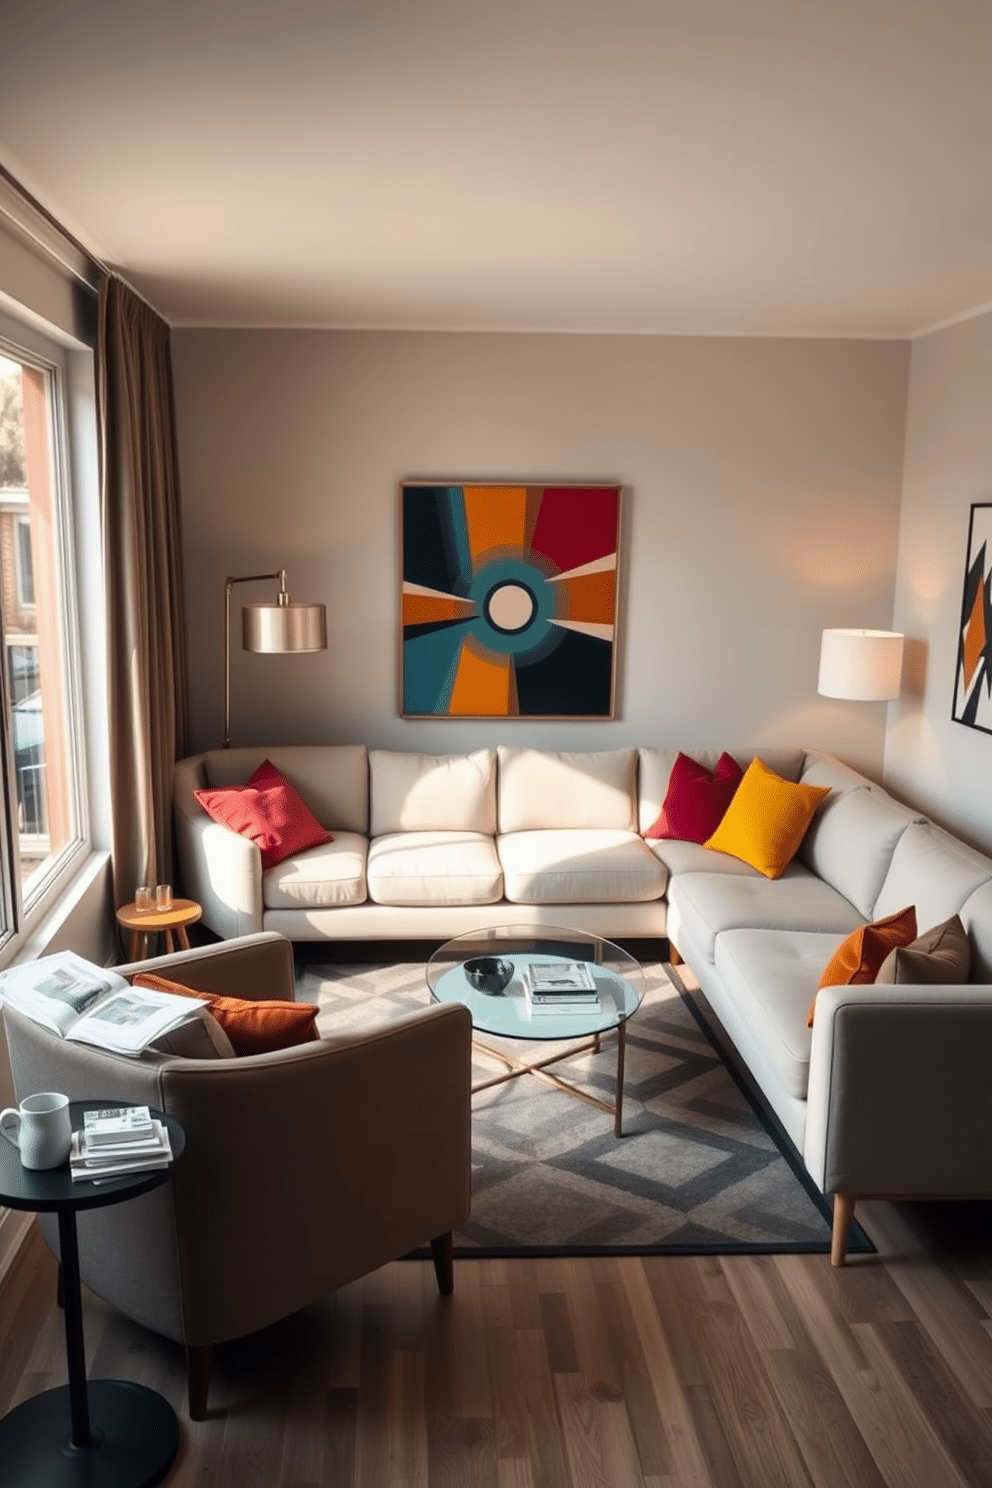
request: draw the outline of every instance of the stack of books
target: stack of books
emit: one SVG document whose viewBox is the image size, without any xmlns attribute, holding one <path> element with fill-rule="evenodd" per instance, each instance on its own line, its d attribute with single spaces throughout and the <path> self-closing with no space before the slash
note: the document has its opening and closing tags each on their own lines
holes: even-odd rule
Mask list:
<svg viewBox="0 0 992 1488">
<path fill-rule="evenodd" d="M 597 988 L 588 964 L 584 962 L 568 962 L 529 963 L 522 971 L 526 998 L 531 1015 L 556 1014 L 574 1014 L 581 1011 L 595 1011 L 600 1004 Z"/>
<path fill-rule="evenodd" d="M 172 1161 L 173 1156 L 167 1128 L 157 1119 L 152 1117 L 147 1106 L 105 1108 L 84 1112 L 82 1129 L 73 1133 L 70 1154 L 70 1171 L 73 1180 L 104 1181 L 134 1172 L 165 1167 Z"/>
</svg>

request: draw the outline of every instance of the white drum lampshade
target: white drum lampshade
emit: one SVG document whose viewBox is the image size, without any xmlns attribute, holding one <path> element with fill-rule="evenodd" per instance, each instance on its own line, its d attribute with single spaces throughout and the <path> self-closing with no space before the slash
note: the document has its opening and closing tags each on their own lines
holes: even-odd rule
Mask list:
<svg viewBox="0 0 992 1488">
<path fill-rule="evenodd" d="M 822 634 L 818 687 L 818 694 L 833 698 L 864 701 L 885 701 L 895 699 L 900 693 L 904 636 L 900 633 L 879 630 L 827 629 Z"/>
</svg>

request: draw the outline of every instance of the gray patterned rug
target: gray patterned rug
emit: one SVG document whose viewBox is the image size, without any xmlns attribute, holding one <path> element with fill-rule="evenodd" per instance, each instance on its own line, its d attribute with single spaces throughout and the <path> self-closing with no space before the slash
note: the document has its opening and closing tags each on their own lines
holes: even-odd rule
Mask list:
<svg viewBox="0 0 992 1488">
<path fill-rule="evenodd" d="M 623 1138 L 615 1139 L 610 1116 L 527 1075 L 473 1097 L 473 1200 L 470 1220 L 454 1236 L 458 1257 L 830 1251 L 830 1208 L 807 1178 L 797 1153 L 772 1114 L 758 1109 L 700 1021 L 689 996 L 676 986 L 666 966 L 657 962 L 644 965 L 647 991 L 639 1012 L 628 1024 Z M 422 963 L 377 966 L 309 964 L 299 968 L 297 996 L 321 1005 L 319 1025 L 323 1032 L 364 1031 L 429 1002 Z M 555 1067 L 564 1077 L 612 1102 L 615 1076 L 615 1042 L 604 1037 L 602 1050 Z M 553 1052 L 553 1046 L 501 1042 L 519 1057 Z M 473 1070 L 476 1081 L 502 1070 L 500 1063 L 480 1055 Z M 850 1251 L 872 1251 L 868 1237 L 855 1225 Z"/>
</svg>

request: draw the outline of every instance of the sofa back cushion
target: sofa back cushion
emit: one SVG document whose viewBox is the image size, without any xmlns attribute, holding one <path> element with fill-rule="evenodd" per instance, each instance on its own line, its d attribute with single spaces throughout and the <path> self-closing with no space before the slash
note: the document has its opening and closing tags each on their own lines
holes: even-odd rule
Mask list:
<svg viewBox="0 0 992 1488">
<path fill-rule="evenodd" d="M 369 753 L 372 838 L 403 831 L 458 831 L 496 834 L 496 758 L 493 749 L 482 749 L 466 754 L 439 756 L 373 749 Z"/>
<path fill-rule="evenodd" d="M 636 831 L 636 776 L 637 754 L 635 748 L 577 753 L 555 752 L 516 746 L 499 746 L 498 828 L 501 833 L 569 828 L 607 828 Z"/>
<path fill-rule="evenodd" d="M 643 747 L 638 750 L 639 769 L 637 830 L 643 835 L 657 821 L 667 794 L 671 773 L 680 751 L 675 748 Z M 732 748 L 728 751 L 745 772 L 758 753 L 769 768 L 786 780 L 797 782 L 807 756 L 803 749 L 774 748 L 757 750 Z M 694 748 L 686 751 L 696 763 L 713 772 L 725 750 L 721 748 Z"/>
<path fill-rule="evenodd" d="M 318 821 L 328 830 L 338 829 L 368 834 L 368 753 L 364 745 L 302 745 L 261 748 L 241 748 L 209 751 L 204 755 L 203 764 L 207 784 L 213 788 L 245 783 L 266 757 L 285 775 Z"/>
<path fill-rule="evenodd" d="M 875 905 L 874 916 L 889 914 L 909 903 L 915 904 L 919 929 L 921 934 L 960 911 L 967 929 L 969 925 L 963 906 L 972 895 L 992 878 L 992 861 L 929 822 L 914 822 L 909 825 L 896 844 L 890 865 Z"/>
<path fill-rule="evenodd" d="M 851 901 L 866 919 L 871 919 L 897 843 L 912 822 L 919 819 L 913 812 L 862 785 L 830 794 L 819 808 L 800 848 L 799 858 L 815 873 Z M 821 783 L 805 774 L 803 783 Z"/>
</svg>

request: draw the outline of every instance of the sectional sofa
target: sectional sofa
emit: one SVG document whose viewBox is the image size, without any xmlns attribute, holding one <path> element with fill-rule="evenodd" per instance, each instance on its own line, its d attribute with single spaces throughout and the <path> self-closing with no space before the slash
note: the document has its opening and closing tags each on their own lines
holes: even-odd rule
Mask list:
<svg viewBox="0 0 992 1488">
<path fill-rule="evenodd" d="M 175 768 L 175 819 L 183 886 L 204 908 L 204 923 L 223 938 L 276 929 L 291 938 L 439 939 L 498 923 L 565 924 L 615 938 L 664 937 L 697 977 L 707 1000 L 822 1191 L 835 1196 L 833 1261 L 842 1263 L 858 1197 L 992 1195 L 992 862 L 830 755 L 801 749 L 761 751 L 761 759 L 784 779 L 828 789 L 792 863 L 771 880 L 737 858 L 687 841 L 643 838 L 662 808 L 677 750 L 646 747 L 571 754 L 505 746 L 444 758 L 349 745 L 215 751 L 182 761 Z M 959 914 L 971 949 L 969 976 L 952 985 L 888 984 L 817 989 L 821 973 L 840 943 L 860 926 L 913 904 L 921 932 Z M 255 844 L 209 818 L 194 792 L 243 783 L 268 756 L 335 838 L 264 871 Z M 712 769 L 718 752 L 693 749 L 695 759 Z M 754 756 L 734 752 L 744 768 Z"/>
</svg>

